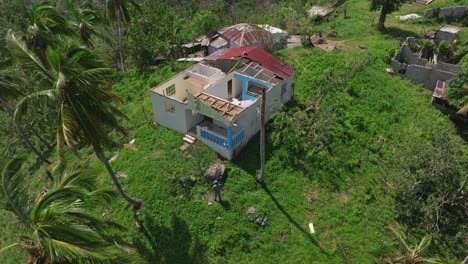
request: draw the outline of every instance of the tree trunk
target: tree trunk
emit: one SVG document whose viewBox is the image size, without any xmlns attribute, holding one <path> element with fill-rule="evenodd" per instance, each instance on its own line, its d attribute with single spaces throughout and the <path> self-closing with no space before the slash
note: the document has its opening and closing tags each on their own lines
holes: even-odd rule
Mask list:
<svg viewBox="0 0 468 264">
<path fill-rule="evenodd" d="M 53 146 L 49 143 L 33 128 L 31 124 L 30 124 L 24 120 L 21 120 L 21 123 L 27 127 L 49 150 L 52 149 Z M 10 113 L 14 113 L 13 109 L 11 107 L 6 101 L 3 97 L 0 96 L 0 100 L 2 101 L 2 104 L 6 111 L 11 115 Z"/>
<path fill-rule="evenodd" d="M 27 122 L 23 120 L 21 122 L 38 138 L 40 142 L 44 144 L 48 149 L 49 150 L 51 150 L 53 147 L 53 145 L 48 142 L 41 136 L 40 135 L 37 131 L 37 130 L 32 127 L 32 125 Z"/>
<path fill-rule="evenodd" d="M 125 193 L 117 179 L 116 175 L 115 175 L 111 166 L 104 154 L 104 150 L 96 150 L 96 154 L 101 161 L 102 161 L 106 168 L 112 180 L 121 196 L 136 210 L 140 209 L 143 205 L 143 201 L 139 199 L 134 199 L 130 197 Z"/>
<path fill-rule="evenodd" d="M 14 119 L 14 114 L 12 110 L 9 106 L 7 102 L 1 97 L 0 98 L 0 102 L 5 109 L 6 111 L 9 115 L 11 119 L 11 120 L 18 130 L 19 131 L 27 146 L 31 148 L 36 155 L 43 161 L 49 165 L 53 163 L 47 159 L 34 145 L 29 137 L 21 126 Z"/>
<path fill-rule="evenodd" d="M 124 74 L 125 74 L 124 64 L 123 55 L 122 36 L 122 22 L 120 13 L 119 11 L 118 22 L 118 42 L 119 50 L 120 62 L 123 75 Z"/>
<path fill-rule="evenodd" d="M 384 25 L 387 13 L 387 6 L 383 5 L 381 10 L 378 24 L 378 30 L 382 31 L 383 30 L 385 29 L 385 25 Z"/>
</svg>

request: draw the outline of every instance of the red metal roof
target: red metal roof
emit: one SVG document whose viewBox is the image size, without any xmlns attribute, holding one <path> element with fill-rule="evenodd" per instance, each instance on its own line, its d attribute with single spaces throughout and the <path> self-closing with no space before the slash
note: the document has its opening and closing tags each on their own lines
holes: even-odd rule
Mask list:
<svg viewBox="0 0 468 264">
<path fill-rule="evenodd" d="M 228 27 L 224 27 L 216 31 L 226 39 L 236 43 L 238 47 L 245 47 L 261 45 L 264 48 L 270 48 L 272 44 L 272 38 L 271 33 L 253 24 L 242 23 Z"/>
<path fill-rule="evenodd" d="M 222 60 L 231 59 L 235 57 L 244 57 L 257 62 L 263 67 L 271 71 L 281 78 L 286 79 L 290 77 L 294 72 L 294 68 L 260 48 L 256 47 L 248 47 L 246 48 L 233 48 L 227 49 L 217 57 L 213 60 Z"/>
</svg>

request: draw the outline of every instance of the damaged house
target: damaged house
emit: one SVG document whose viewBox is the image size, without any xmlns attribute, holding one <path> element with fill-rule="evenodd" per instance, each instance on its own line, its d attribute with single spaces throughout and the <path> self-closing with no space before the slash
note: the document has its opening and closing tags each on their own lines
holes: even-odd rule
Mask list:
<svg viewBox="0 0 468 264">
<path fill-rule="evenodd" d="M 257 47 L 241 48 L 221 49 L 208 56 L 201 62 L 151 90 L 153 112 L 157 123 L 184 134 L 188 134 L 200 140 L 225 158 L 232 159 L 260 129 L 260 118 L 259 111 L 261 93 L 265 91 L 266 104 L 265 115 L 265 121 L 293 96 L 292 85 L 294 69 L 290 66 L 267 52 Z"/>
<path fill-rule="evenodd" d="M 416 38 L 408 37 L 405 43 L 401 47 L 400 51 L 392 60 L 390 64 L 392 72 L 410 80 L 418 84 L 422 84 L 429 90 L 434 91 L 435 88 L 438 81 L 449 81 L 459 70 L 459 66 L 457 65 L 442 62 L 437 59 L 437 54 L 435 51 L 428 57 L 423 56 L 423 50 L 421 50 L 414 52 L 411 47 L 416 44 Z M 440 30 L 435 34 L 443 40 L 450 39 L 448 40 L 453 41 L 453 36 L 447 34 L 445 31 Z M 440 42 L 436 39 L 435 44 Z"/>
<path fill-rule="evenodd" d="M 201 43 L 201 46 L 205 48 L 206 53 L 210 54 L 218 50 L 226 48 L 258 47 L 268 51 L 273 51 L 273 36 L 271 32 L 257 25 L 253 24 L 242 23 L 227 27 L 221 28 L 207 34 Z"/>
</svg>

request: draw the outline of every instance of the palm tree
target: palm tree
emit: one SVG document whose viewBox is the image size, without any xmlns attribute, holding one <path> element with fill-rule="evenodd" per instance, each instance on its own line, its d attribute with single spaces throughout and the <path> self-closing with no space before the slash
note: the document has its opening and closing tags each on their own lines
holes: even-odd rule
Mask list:
<svg viewBox="0 0 468 264">
<path fill-rule="evenodd" d="M 29 123 L 24 120 L 20 123 L 16 122 L 14 115 L 14 109 L 10 105 L 8 101 L 9 98 L 15 98 L 21 95 L 21 85 L 24 84 L 24 79 L 20 76 L 20 72 L 15 70 L 7 69 L 0 69 L 0 109 L 2 109 L 9 115 L 12 122 L 15 126 L 28 147 L 43 161 L 50 165 L 52 162 L 48 160 L 46 156 L 37 148 L 36 148 L 28 134 L 24 129 L 22 125 L 26 126 L 27 128 L 35 134 L 42 143 L 49 147 L 51 145 L 46 141 L 40 135 Z"/>
<path fill-rule="evenodd" d="M 75 1 L 71 0 L 67 0 L 66 3 L 67 10 L 66 11 L 71 20 L 72 24 L 78 32 L 82 43 L 89 47 L 93 47 L 93 36 L 96 36 L 107 42 L 111 42 L 107 36 L 96 29 L 103 21 L 101 14 L 89 4 L 83 6 L 79 6 Z"/>
<path fill-rule="evenodd" d="M 3 209 L 12 213 L 25 230 L 17 242 L 0 250 L 0 253 L 12 247 L 19 246 L 28 254 L 27 263 L 105 263 L 128 260 L 129 256 L 122 255 L 122 249 L 129 251 L 130 247 L 118 237 L 112 237 L 108 235 L 110 230 L 125 229 L 116 223 L 96 217 L 90 213 L 97 203 L 105 201 L 109 202 L 114 194 L 108 190 L 96 189 L 96 181 L 95 172 L 89 169 L 77 167 L 70 169 L 65 169 L 55 175 L 55 180 L 50 188 L 42 191 L 37 197 L 30 194 L 29 189 L 30 176 L 22 166 L 21 160 L 16 159 L 8 162 L 1 173 L 0 192 Z"/>
<path fill-rule="evenodd" d="M 34 51 L 42 60 L 48 47 L 50 46 L 54 47 L 63 41 L 67 37 L 75 37 L 76 33 L 74 29 L 62 15 L 58 11 L 54 6 L 47 2 L 36 4 L 29 7 L 24 6 L 24 12 L 28 25 L 26 29 L 24 29 L 24 39 L 28 45 L 28 47 Z"/>
<path fill-rule="evenodd" d="M 56 122 L 53 126 L 56 131 L 56 147 L 61 162 L 65 162 L 65 148 L 75 153 L 77 149 L 86 145 L 91 145 L 98 158 L 105 166 L 114 184 L 124 199 L 130 204 L 137 209 L 141 208 L 143 201 L 129 197 L 123 190 L 104 153 L 105 147 L 110 143 L 109 130 L 116 128 L 125 133 L 124 129 L 120 124 L 118 118 L 126 118 L 125 114 L 115 108 L 114 103 L 124 103 L 121 99 L 110 91 L 112 85 L 107 80 L 113 72 L 99 56 L 84 47 L 73 44 L 65 44 L 55 49 L 48 48 L 45 63 L 36 56 L 34 52 L 30 51 L 22 41 L 17 39 L 14 34 L 10 33 L 7 38 L 7 43 L 10 51 L 18 61 L 24 70 L 30 73 L 43 90 L 30 92 L 18 102 L 15 115 L 19 120 L 32 109 L 44 107 L 49 111 L 55 112 L 57 117 Z"/>
<path fill-rule="evenodd" d="M 122 34 L 122 29 L 123 25 L 129 23 L 131 20 L 131 18 L 128 7 L 129 7 L 128 3 L 129 4 L 138 10 L 140 6 L 133 0 L 106 0 L 105 11 L 105 17 L 113 26 L 117 26 L 118 30 L 118 40 L 119 52 L 121 67 L 122 71 L 125 72 L 124 68 L 123 57 Z"/>
<path fill-rule="evenodd" d="M 401 230 L 401 228 L 398 224 L 394 224 L 387 227 L 398 240 L 403 247 L 403 252 L 397 257 L 386 259 L 385 263 L 391 264 L 395 264 L 399 263 L 404 264 L 410 264 L 433 263 L 442 263 L 436 258 L 430 258 L 424 256 L 425 252 L 431 243 L 432 239 L 430 235 L 426 235 L 421 239 L 420 243 L 415 246 L 411 245 L 407 242 L 407 238 Z"/>
</svg>

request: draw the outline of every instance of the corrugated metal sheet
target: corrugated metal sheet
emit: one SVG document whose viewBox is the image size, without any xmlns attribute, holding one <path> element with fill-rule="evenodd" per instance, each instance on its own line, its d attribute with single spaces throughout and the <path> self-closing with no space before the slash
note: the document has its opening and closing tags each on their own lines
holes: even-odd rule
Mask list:
<svg viewBox="0 0 468 264">
<path fill-rule="evenodd" d="M 438 80 L 436 84 L 436 86 L 433 93 L 433 97 L 436 98 L 445 99 L 444 93 L 446 88 L 446 82 L 439 80 Z"/>
<path fill-rule="evenodd" d="M 218 33 L 226 39 L 235 44 L 229 47 L 245 47 L 258 46 L 264 48 L 262 49 L 270 50 L 272 45 L 272 38 L 271 33 L 266 30 L 259 27 L 253 24 L 242 23 L 228 27 L 222 28 L 217 30 Z"/>
<path fill-rule="evenodd" d="M 244 57 L 257 62 L 263 67 L 271 71 L 281 78 L 286 79 L 290 77 L 294 73 L 295 69 L 283 61 L 275 57 L 269 53 L 257 47 L 249 47 L 247 48 L 232 48 L 224 50 L 217 51 L 218 55 L 212 54 L 210 55 L 210 59 L 215 60 L 231 59 L 235 57 Z"/>
</svg>

